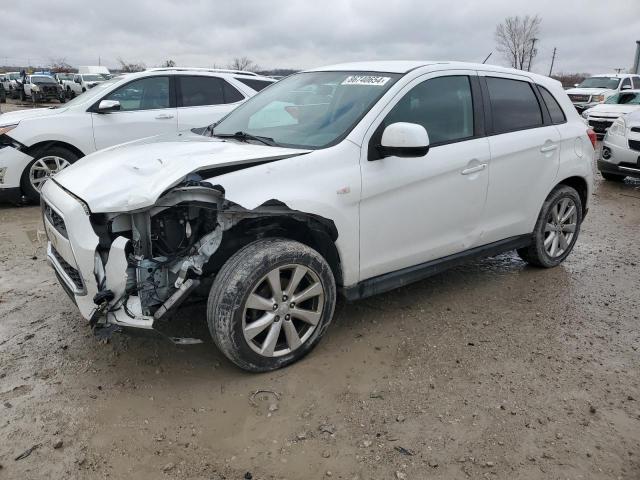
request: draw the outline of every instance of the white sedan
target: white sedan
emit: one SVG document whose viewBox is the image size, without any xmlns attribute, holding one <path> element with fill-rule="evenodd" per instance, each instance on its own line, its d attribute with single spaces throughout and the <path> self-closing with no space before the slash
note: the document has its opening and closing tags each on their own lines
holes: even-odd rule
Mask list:
<svg viewBox="0 0 640 480">
<path fill-rule="evenodd" d="M 48 178 L 82 157 L 98 150 L 141 138 L 187 130 L 208 125 L 218 120 L 263 88 L 276 81 L 247 72 L 178 68 L 148 70 L 101 83 L 59 108 L 44 108 L 23 110 L 0 115 L 0 200 L 17 202 L 24 196 L 36 202 L 43 184 Z"/>
</svg>

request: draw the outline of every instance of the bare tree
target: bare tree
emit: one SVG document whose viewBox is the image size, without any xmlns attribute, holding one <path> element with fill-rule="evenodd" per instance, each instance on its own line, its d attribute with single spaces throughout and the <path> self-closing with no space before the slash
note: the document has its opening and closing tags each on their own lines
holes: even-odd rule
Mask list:
<svg viewBox="0 0 640 480">
<path fill-rule="evenodd" d="M 176 62 L 174 60 L 170 59 L 169 59 L 164 62 L 163 63 L 161 66 L 167 68 L 175 67 L 176 66 Z"/>
<path fill-rule="evenodd" d="M 72 66 L 66 62 L 66 58 L 62 57 L 60 58 L 54 58 L 50 59 L 50 68 L 49 66 L 50 71 L 55 73 L 64 72 L 69 72 L 73 70 Z"/>
<path fill-rule="evenodd" d="M 542 20 L 538 15 L 532 16 L 527 15 L 523 17 L 518 16 L 512 17 L 507 17 L 504 22 L 498 25 L 495 32 L 495 38 L 498 50 L 513 68 L 521 69 L 530 68 L 533 61 L 537 53 L 535 45 L 538 40 L 538 37 Z"/>
<path fill-rule="evenodd" d="M 259 70 L 259 66 L 255 64 L 252 60 L 247 57 L 235 57 L 232 63 L 228 65 L 228 68 L 235 70 L 254 71 Z"/>
<path fill-rule="evenodd" d="M 121 71 L 126 73 L 137 72 L 145 70 L 146 68 L 145 64 L 142 62 L 135 63 L 126 61 L 120 57 L 116 60 L 119 62 Z"/>
</svg>

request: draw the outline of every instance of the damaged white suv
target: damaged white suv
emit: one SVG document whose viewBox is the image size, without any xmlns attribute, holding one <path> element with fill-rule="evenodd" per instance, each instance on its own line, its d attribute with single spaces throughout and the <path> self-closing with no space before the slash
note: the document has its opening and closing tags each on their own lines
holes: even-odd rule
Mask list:
<svg viewBox="0 0 640 480">
<path fill-rule="evenodd" d="M 525 261 L 540 267 L 555 267 L 569 255 L 578 236 L 591 190 L 595 135 L 584 124 L 558 82 L 535 74 L 485 65 L 439 62 L 373 62 L 332 66 L 299 73 L 272 85 L 209 128 L 148 140 L 142 140 L 89 155 L 47 181 L 42 190 L 43 219 L 49 239 L 48 256 L 62 284 L 93 327 L 152 329 L 167 317 L 181 318 L 177 306 L 199 287 L 209 289 L 207 320 L 211 335 L 222 352 L 238 366 L 251 371 L 273 370 L 298 360 L 316 345 L 332 320 L 337 292 L 352 300 L 393 289 L 473 258 L 515 249 Z"/>
</svg>

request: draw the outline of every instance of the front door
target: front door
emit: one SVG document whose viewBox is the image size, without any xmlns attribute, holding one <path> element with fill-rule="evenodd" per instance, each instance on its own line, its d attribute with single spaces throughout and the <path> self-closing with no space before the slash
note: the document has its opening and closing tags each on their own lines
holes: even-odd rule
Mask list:
<svg viewBox="0 0 640 480">
<path fill-rule="evenodd" d="M 414 80 L 386 107 L 367 133 L 361 158 L 362 192 L 360 219 L 361 280 L 450 255 L 476 246 L 479 238 L 480 222 L 485 203 L 488 184 L 489 145 L 481 130 L 479 88 L 475 72 L 461 70 L 442 74 L 429 74 Z M 430 148 L 426 156 L 414 158 L 387 157 L 379 159 L 376 150 L 384 126 L 398 122 L 416 123 L 424 126 L 430 138 Z"/>
<path fill-rule="evenodd" d="M 136 139 L 177 131 L 177 112 L 171 95 L 170 80 L 168 76 L 153 76 L 131 81 L 110 93 L 101 100 L 117 100 L 120 104 L 120 111 L 105 113 L 92 113 L 95 146 L 97 150 Z"/>
</svg>

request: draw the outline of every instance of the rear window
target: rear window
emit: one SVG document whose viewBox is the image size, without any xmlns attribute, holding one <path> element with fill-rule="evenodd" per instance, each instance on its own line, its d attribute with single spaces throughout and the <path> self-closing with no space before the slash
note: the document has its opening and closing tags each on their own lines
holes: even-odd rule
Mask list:
<svg viewBox="0 0 640 480">
<path fill-rule="evenodd" d="M 275 82 L 248 78 L 244 78 L 234 77 L 235 79 L 251 88 L 256 91 L 260 91 Z"/>
<path fill-rule="evenodd" d="M 222 80 L 223 84 L 223 89 L 224 93 L 225 103 L 233 103 L 238 102 L 244 99 L 244 97 L 236 88 L 231 85 L 226 81 Z"/>
<path fill-rule="evenodd" d="M 485 77 L 489 93 L 493 124 L 493 133 L 498 134 L 517 130 L 542 126 L 543 122 L 541 109 L 536 96 L 530 84 L 524 81 L 493 77 Z"/>
<path fill-rule="evenodd" d="M 552 94 L 544 87 L 538 85 L 539 90 L 541 94 L 549 112 L 553 124 L 558 124 L 563 123 L 567 120 L 562 109 Z"/>
</svg>

